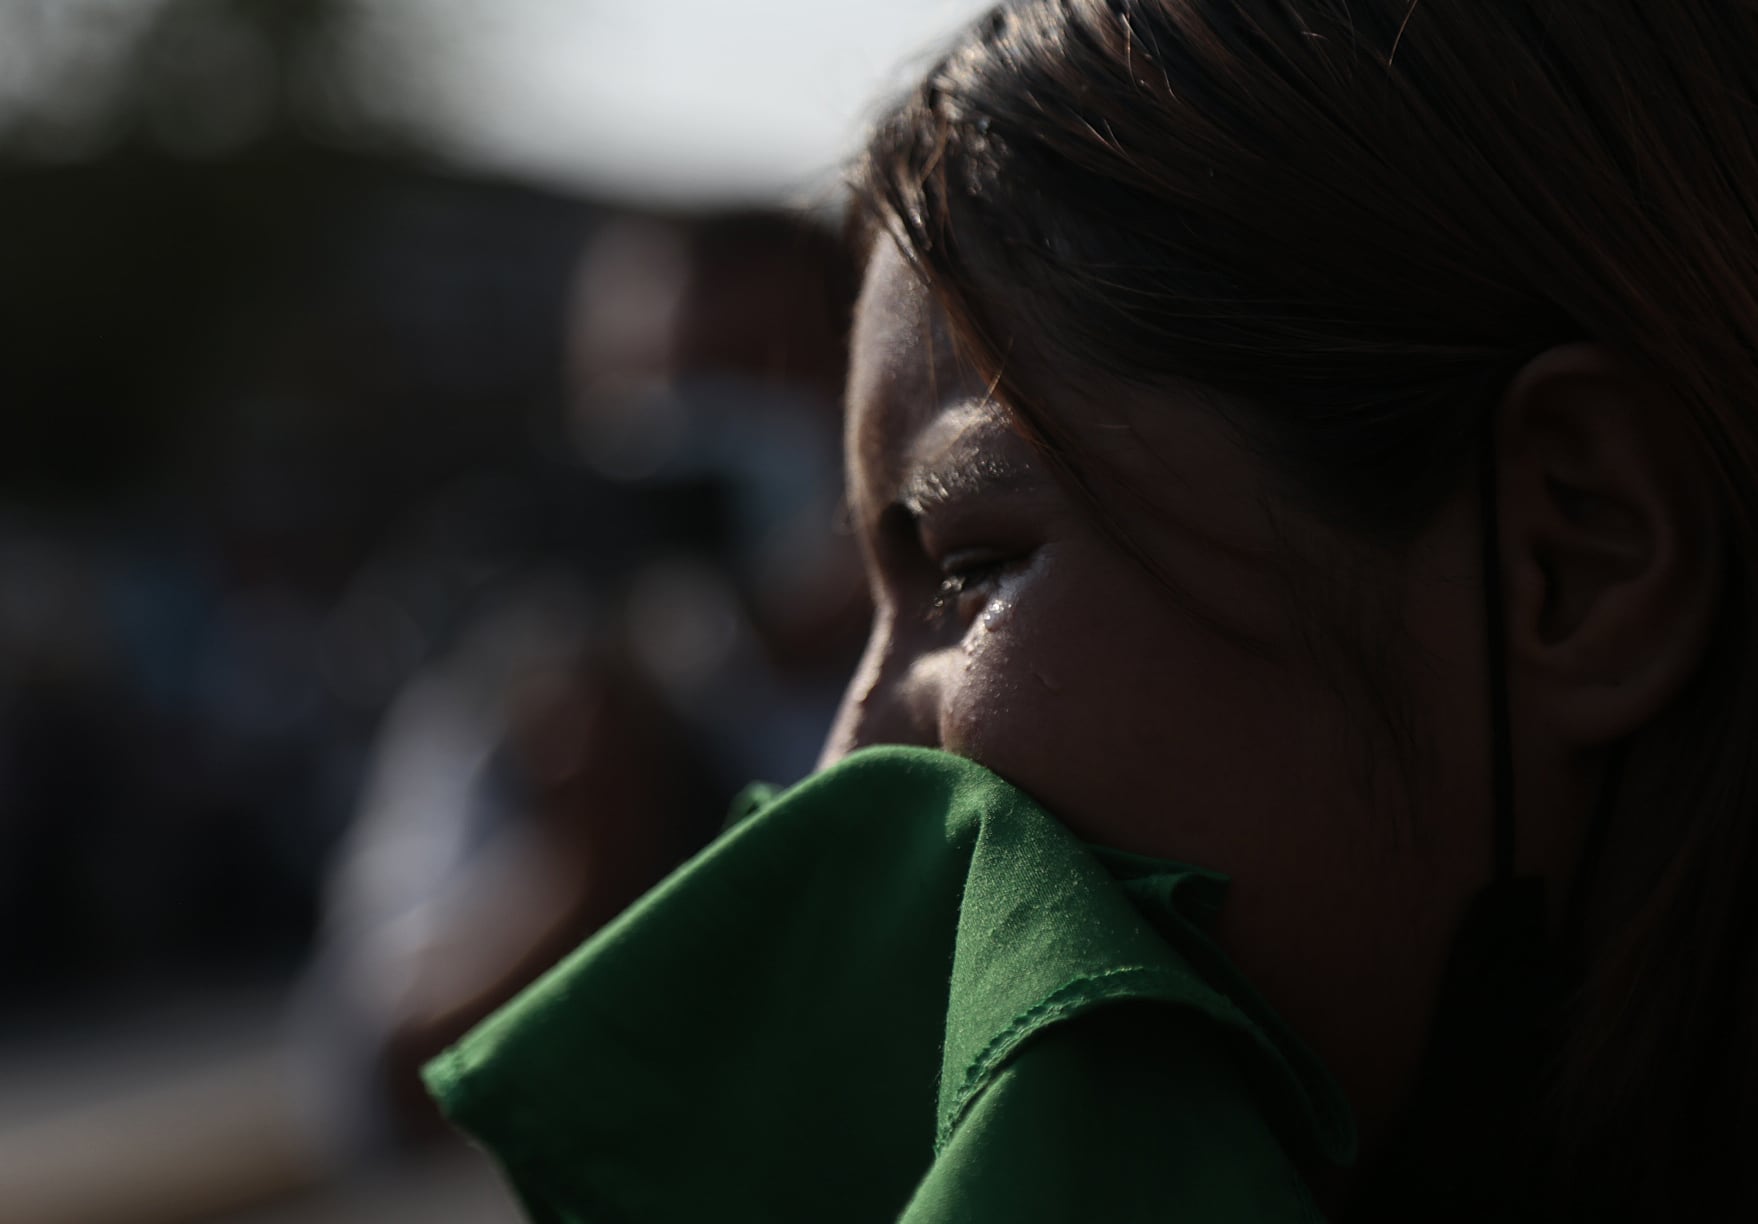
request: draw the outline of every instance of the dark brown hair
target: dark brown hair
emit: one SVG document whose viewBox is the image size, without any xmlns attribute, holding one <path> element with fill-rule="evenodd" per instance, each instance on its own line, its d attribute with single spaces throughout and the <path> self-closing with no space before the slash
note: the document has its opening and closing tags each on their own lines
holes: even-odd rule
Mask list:
<svg viewBox="0 0 1758 1224">
<path fill-rule="evenodd" d="M 1749 1151 L 1758 1131 L 1758 662 L 1747 628 L 1758 532 L 1758 4 L 1635 0 L 1028 0 L 997 9 L 960 41 L 877 129 L 856 176 L 868 219 L 900 244 L 945 307 L 967 352 L 1047 452 L 1095 484 L 1073 451 L 1066 408 L 1075 387 L 1196 381 L 1245 406 L 1240 428 L 1288 472 L 1325 516 L 1384 542 L 1406 539 L 1469 475 L 1474 443 L 1511 375 L 1541 350 L 1585 338 L 1617 348 L 1670 385 L 1723 502 L 1734 544 L 1724 621 L 1701 678 L 1674 710 L 1639 737 L 1666 769 L 1627 790 L 1604 854 L 1614 888 L 1603 889 L 1547 1117 L 1554 1172 L 1575 1210 L 1591 1199 L 1654 1216 L 1723 1194 L 1758 1216 Z"/>
</svg>

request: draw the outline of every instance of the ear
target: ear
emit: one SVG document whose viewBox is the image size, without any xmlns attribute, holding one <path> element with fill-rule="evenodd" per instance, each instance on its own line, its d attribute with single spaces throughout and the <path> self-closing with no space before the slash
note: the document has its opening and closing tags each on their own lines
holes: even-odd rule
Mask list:
<svg viewBox="0 0 1758 1224">
<path fill-rule="evenodd" d="M 1579 343 L 1547 350 L 1522 369 L 1505 394 L 1497 424 L 1498 497 L 1509 663 L 1521 695 L 1522 735 L 1547 733 L 1563 751 L 1603 746 L 1640 728 L 1667 706 L 1698 669 L 1711 636 L 1724 579 L 1718 507 L 1684 408 L 1661 382 L 1603 346 Z"/>
</svg>

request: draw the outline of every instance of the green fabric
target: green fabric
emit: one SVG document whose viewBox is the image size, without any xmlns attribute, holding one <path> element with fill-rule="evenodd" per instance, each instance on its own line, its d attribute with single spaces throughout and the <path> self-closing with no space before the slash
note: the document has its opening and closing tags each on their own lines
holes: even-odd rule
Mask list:
<svg viewBox="0 0 1758 1224">
<path fill-rule="evenodd" d="M 451 1119 L 497 1154 L 534 1220 L 551 1222 L 754 1221 L 1234 1221 L 1319 1220 L 1298 1169 L 1354 1157 L 1349 1111 L 1321 1066 L 1271 1016 L 1203 934 L 1226 883 L 1209 872 L 1085 847 L 1024 794 L 972 762 L 927 749 L 868 749 L 780 795 L 757 792 L 743 821 L 428 1068 L 428 1083 Z"/>
</svg>

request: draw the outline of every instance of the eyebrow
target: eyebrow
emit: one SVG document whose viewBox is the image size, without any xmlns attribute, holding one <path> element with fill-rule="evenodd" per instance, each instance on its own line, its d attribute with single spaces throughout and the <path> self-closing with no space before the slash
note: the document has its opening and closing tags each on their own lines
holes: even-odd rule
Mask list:
<svg viewBox="0 0 1758 1224">
<path fill-rule="evenodd" d="M 968 453 L 961 456 L 954 453 L 944 454 L 936 460 L 914 464 L 906 475 L 896 501 L 917 516 L 961 499 L 1030 491 L 1043 487 L 1043 477 L 1027 466 L 991 455 Z"/>
</svg>

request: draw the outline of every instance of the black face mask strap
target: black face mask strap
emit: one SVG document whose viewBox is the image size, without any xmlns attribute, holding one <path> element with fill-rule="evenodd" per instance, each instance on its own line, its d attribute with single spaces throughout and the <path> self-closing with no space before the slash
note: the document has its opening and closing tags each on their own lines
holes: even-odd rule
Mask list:
<svg viewBox="0 0 1758 1224">
<path fill-rule="evenodd" d="M 1517 977 L 1529 975 L 1537 960 L 1553 951 L 1547 929 L 1544 879 L 1519 875 L 1506 614 L 1501 561 L 1496 435 L 1493 414 L 1483 423 L 1479 464 L 1480 539 L 1489 726 L 1489 759 L 1492 829 L 1492 858 L 1489 879 L 1471 904 L 1454 955 L 1475 944 L 1478 964 L 1473 974 L 1486 979 L 1507 973 Z"/>
<path fill-rule="evenodd" d="M 1490 768 L 1493 829 L 1493 857 L 1489 894 L 1538 891 L 1536 880 L 1516 890 L 1518 836 L 1515 810 L 1504 591 L 1500 560 L 1496 440 L 1493 417 L 1483 427 L 1479 467 L 1480 539 L 1490 730 Z M 1579 860 L 1566 897 L 1555 950 L 1568 955 L 1578 950 L 1582 938 L 1586 907 L 1608 836 L 1620 787 L 1624 755 L 1621 746 L 1610 753 L 1600 794 L 1588 823 Z"/>
<path fill-rule="evenodd" d="M 1492 412 L 1482 430 L 1482 450 L 1479 463 L 1480 541 L 1490 727 L 1490 766 L 1493 830 L 1492 884 L 1506 884 L 1516 876 L 1517 827 L 1515 819 L 1510 702 L 1509 697 L 1504 592 L 1501 568 L 1495 426 Z"/>
<path fill-rule="evenodd" d="M 1519 1196 L 1531 1169 L 1524 1141 L 1524 1111 L 1545 1064 L 1544 1022 L 1552 997 L 1544 891 L 1540 878 L 1518 875 L 1504 593 L 1501 577 L 1494 427 L 1487 420 L 1482 430 L 1479 472 L 1482 585 L 1489 712 L 1493 855 L 1489 880 L 1470 900 L 1454 938 L 1438 998 L 1425 1063 L 1395 1140 L 1364 1188 L 1357 1214 L 1362 1221 L 1405 1219 L 1411 1200 L 1450 1205 L 1446 1219 L 1498 1218 Z"/>
</svg>

